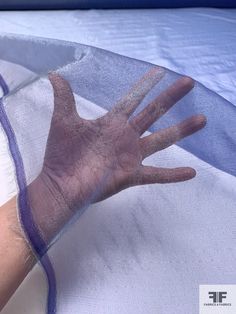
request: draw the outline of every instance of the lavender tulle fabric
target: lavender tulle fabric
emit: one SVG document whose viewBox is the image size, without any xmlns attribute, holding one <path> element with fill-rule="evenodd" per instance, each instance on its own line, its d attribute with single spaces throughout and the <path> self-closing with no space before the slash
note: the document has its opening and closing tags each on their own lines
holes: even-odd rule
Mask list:
<svg viewBox="0 0 236 314">
<path fill-rule="evenodd" d="M 15 177 L 19 191 L 18 202 L 20 217 L 26 236 L 45 271 L 48 282 L 48 298 L 45 313 L 70 313 L 70 307 L 63 311 L 62 300 L 67 297 L 62 291 L 67 291 L 71 278 L 67 281 L 61 274 L 67 270 L 59 267 L 55 261 L 64 258 L 53 250 L 53 243 L 58 247 L 67 245 L 63 241 L 64 233 L 72 227 L 70 223 L 61 234 L 57 236 L 49 246 L 41 237 L 37 228 L 37 222 L 33 219 L 30 206 L 27 201 L 27 185 L 34 180 L 41 171 L 53 110 L 53 95 L 51 86 L 47 76 L 48 72 L 56 71 L 69 82 L 73 90 L 79 111 L 79 102 L 85 102 L 88 109 L 95 104 L 104 112 L 111 109 L 115 103 L 125 95 L 137 80 L 141 78 L 154 65 L 111 53 L 103 50 L 88 46 L 55 40 L 5 35 L 0 37 L 0 58 L 2 66 L 0 80 L 2 95 L 0 102 L 0 121 L 8 140 L 10 154 L 13 160 L 15 169 Z M 222 195 L 229 215 L 231 215 L 233 201 L 235 201 L 235 195 L 232 184 L 235 183 L 236 169 L 235 155 L 236 149 L 236 108 L 230 103 L 197 82 L 194 90 L 187 95 L 162 118 L 151 127 L 150 132 L 176 123 L 196 113 L 204 113 L 208 119 L 208 123 L 205 129 L 178 143 L 178 149 L 200 161 L 203 165 L 201 169 L 201 174 L 205 179 L 198 183 L 199 190 L 194 186 L 190 190 L 195 208 L 207 210 L 207 198 L 211 175 L 208 169 L 215 169 L 216 177 L 220 181 L 225 175 L 229 176 L 227 190 Z M 180 75 L 165 69 L 165 76 L 153 89 L 147 96 L 137 110 L 139 111 L 172 82 L 177 79 Z M 155 196 L 152 203 L 143 189 L 144 193 L 142 200 L 144 209 L 146 201 L 151 211 L 156 205 Z M 218 212 L 216 195 L 212 189 L 210 198 L 215 199 L 216 217 Z M 181 210 L 185 210 L 187 205 L 180 199 L 177 205 Z M 79 211 L 71 223 L 76 224 L 83 211 Z M 127 198 L 123 198 L 123 207 L 129 201 L 128 196 L 130 192 L 126 192 Z M 230 255 L 226 260 L 226 264 L 231 267 L 232 260 Z M 85 241 L 79 232 L 77 241 Z M 98 207 L 102 209 L 104 203 L 99 203 Z M 235 273 L 231 277 L 232 281 L 236 278 Z M 136 313 L 129 309 L 126 313 Z M 108 205 L 112 208 L 112 200 Z M 53 251 L 51 259 L 49 251 Z M 235 256 L 235 249 L 231 252 Z M 102 242 L 102 237 L 97 239 Z M 114 237 L 113 245 L 116 246 Z M 108 308 L 104 313 L 109 313 Z M 116 313 L 112 308 L 111 313 Z M 199 193 L 199 199 L 195 196 Z"/>
</svg>

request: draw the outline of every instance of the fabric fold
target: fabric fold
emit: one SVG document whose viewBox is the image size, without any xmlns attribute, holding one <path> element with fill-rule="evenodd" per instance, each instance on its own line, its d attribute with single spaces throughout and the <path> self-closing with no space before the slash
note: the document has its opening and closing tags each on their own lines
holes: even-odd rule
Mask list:
<svg viewBox="0 0 236 314">
<path fill-rule="evenodd" d="M 152 72 L 153 65 L 92 47 L 53 40 L 6 36 L 0 37 L 1 48 L 0 58 L 4 68 L 1 73 L 0 80 L 3 95 L 0 105 L 1 124 L 7 136 L 11 156 L 14 162 L 16 179 L 19 190 L 18 202 L 21 220 L 26 236 L 46 273 L 48 281 L 48 294 L 47 313 L 67 312 L 63 306 L 63 277 L 60 273 L 60 268 L 56 267 L 57 261 L 54 246 L 47 252 L 50 247 L 40 226 L 40 214 L 45 219 L 44 204 L 38 185 L 33 195 L 28 188 L 41 173 L 45 166 L 45 156 L 47 152 L 54 119 L 63 121 L 64 115 L 55 114 L 55 94 L 47 77 L 48 73 L 56 72 L 71 86 L 75 102 L 75 113 L 69 112 L 69 106 L 64 113 L 65 117 L 71 114 L 70 126 L 74 126 L 74 133 L 80 126 L 74 118 L 76 112 L 80 112 L 80 106 L 85 107 L 88 112 L 91 106 L 93 112 L 112 110 L 115 103 L 119 102 L 137 81 L 147 73 Z M 222 198 L 228 206 L 228 215 L 231 215 L 235 198 L 234 187 L 236 171 L 235 155 L 236 149 L 236 107 L 200 84 L 196 83 L 195 88 L 163 117 L 148 130 L 152 132 L 170 126 L 194 114 L 204 113 L 207 117 L 208 123 L 205 129 L 179 142 L 178 147 L 174 148 L 178 157 L 174 162 L 181 163 L 181 159 L 195 161 L 200 170 L 200 178 L 198 184 L 189 189 L 189 197 L 194 199 L 192 206 L 200 211 L 207 210 L 209 197 L 213 200 L 212 205 L 216 206 L 218 188 L 209 190 L 212 194 L 207 197 L 208 185 L 213 183 L 212 176 L 223 185 L 227 182 Z M 77 221 L 79 216 L 93 203 L 94 195 L 94 189 L 88 190 L 87 203 L 81 205 L 82 210 L 75 214 L 68 214 L 75 204 L 68 203 L 69 195 L 58 193 L 53 201 L 48 200 L 47 206 L 52 210 L 52 218 L 60 218 L 62 227 L 65 220 L 78 227 Z M 153 88 L 144 99 L 135 114 L 139 112 L 172 83 L 181 76 L 165 68 L 165 76 Z M 186 182 L 181 191 L 176 191 L 175 187 L 168 188 L 168 195 L 162 194 L 166 202 L 165 206 L 188 211 L 185 192 Z M 61 231 L 52 241 L 57 249 L 63 241 L 60 237 Z M 105 173 L 98 185 L 102 189 L 109 178 L 109 173 Z M 98 251 L 101 243 L 95 247 L 99 256 L 104 258 L 103 264 L 110 265 L 106 260 L 106 253 Z M 138 265 L 139 259 L 135 252 L 135 246 L 131 239 L 129 245 Z M 53 138 L 51 146 L 62 139 L 63 135 L 60 131 Z M 165 157 L 165 163 L 170 164 L 173 153 L 170 149 Z M 151 196 L 147 190 L 140 202 L 144 202 L 143 209 L 145 208 L 146 197 Z M 156 206 L 154 197 L 153 202 L 149 200 L 146 210 Z M 135 217 L 137 231 L 145 239 L 140 226 Z M 168 199 L 173 197 L 178 204 L 168 204 Z M 65 213 L 57 207 L 59 203 L 68 210 Z M 126 197 L 122 204 L 128 203 L 129 192 L 125 192 Z M 174 198 L 174 193 L 180 193 L 181 197 L 178 201 Z M 112 207 L 112 201 L 105 201 L 105 207 Z M 199 189 L 200 199 L 195 198 L 197 194 L 195 189 Z M 102 207 L 104 203 L 99 203 L 93 207 Z M 57 278 L 59 278 L 59 291 L 57 291 Z M 68 151 L 68 163 L 72 152 Z M 61 108 L 65 110 L 65 104 L 61 103 Z M 111 199 L 116 203 L 117 196 Z M 207 183 L 203 188 L 204 178 Z M 56 298 L 58 292 L 60 300 Z M 164 161 L 157 158 L 155 161 Z M 66 236 L 70 233 L 69 229 Z"/>
</svg>

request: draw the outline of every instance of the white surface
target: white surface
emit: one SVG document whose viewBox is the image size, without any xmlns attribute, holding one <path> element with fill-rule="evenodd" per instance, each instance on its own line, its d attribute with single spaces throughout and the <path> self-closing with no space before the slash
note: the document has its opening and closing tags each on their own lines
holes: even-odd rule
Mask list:
<svg viewBox="0 0 236 314">
<path fill-rule="evenodd" d="M 146 160 L 147 164 L 169 167 L 190 165 L 197 170 L 198 176 L 191 181 L 177 184 L 144 186 L 132 188 L 122 192 L 103 202 L 90 207 L 85 213 L 51 249 L 50 254 L 57 274 L 58 294 L 58 313 L 69 314 L 73 313 L 90 314 L 157 314 L 198 314 L 198 294 L 199 284 L 234 284 L 236 280 L 235 264 L 236 254 L 235 246 L 236 222 L 235 204 L 236 200 L 236 178 L 215 168 L 176 146 L 172 146 Z M 21 314 L 44 313 L 46 287 L 38 266 L 28 277 L 12 299 L 2 312 L 4 314 Z M 6 145 L 1 145 L 2 151 L 0 155 L 5 164 L 0 164 L 1 182 L 8 180 L 9 192 L 14 188 L 14 183 L 12 164 Z M 103 109 L 81 98 L 76 96 L 79 110 L 84 118 L 93 118 L 105 112 Z M 41 91 L 43 83 L 44 94 L 39 93 L 37 100 L 41 106 L 49 106 L 52 102 L 52 93 L 48 81 L 40 81 Z M 22 76 L 28 75 L 27 71 L 21 68 Z M 32 90 L 24 91 L 31 94 Z"/>
<path fill-rule="evenodd" d="M 235 55 L 236 49 L 236 9 L 225 10 L 202 8 L 191 8 L 193 9 L 143 10 L 127 10 L 121 11 L 117 10 L 99 11 L 78 11 L 0 12 L 1 31 L 19 34 L 47 37 L 79 42 L 99 47 L 132 57 L 164 66 L 181 73 L 191 76 L 232 102 L 236 105 L 236 59 Z"/>
<path fill-rule="evenodd" d="M 63 238 L 61 244 L 54 247 L 52 254 L 59 277 L 59 292 L 63 290 L 63 303 L 60 308 L 62 313 L 111 314 L 151 314 L 198 313 L 198 284 L 215 283 L 235 283 L 235 194 L 235 178 L 212 167 L 175 146 L 159 155 L 158 161 L 163 160 L 165 164 L 190 165 L 198 169 L 198 177 L 190 182 L 177 185 L 134 188 L 120 194 L 102 204 L 91 207 L 76 225 Z M 0 12 L 1 31 L 5 32 L 63 39 L 89 44 L 168 67 L 173 70 L 190 75 L 226 98 L 236 104 L 235 84 L 236 80 L 236 10 L 196 9 L 178 10 L 106 11 L 9 12 Z M 46 286 L 40 269 L 36 267 L 3 311 L 2 314 L 33 314 L 44 313 Z M 12 162 L 9 156 L 5 136 L 0 132 L 0 161 L 1 204 L 16 193 L 16 189 Z M 85 116 L 92 116 L 102 110 L 96 106 L 86 106 L 86 101 L 83 108 Z M 73 249 L 75 258 L 64 260 Z M 153 164 L 157 162 L 157 157 L 152 157 Z"/>
</svg>

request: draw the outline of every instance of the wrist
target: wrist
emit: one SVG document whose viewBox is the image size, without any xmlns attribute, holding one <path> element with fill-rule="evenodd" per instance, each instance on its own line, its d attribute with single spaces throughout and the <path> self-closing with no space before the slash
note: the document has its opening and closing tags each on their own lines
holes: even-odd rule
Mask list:
<svg viewBox="0 0 236 314">
<path fill-rule="evenodd" d="M 69 208 L 62 194 L 56 186 L 52 181 L 48 175 L 43 172 L 27 187 L 27 192 L 30 209 L 32 211 L 32 215 L 34 222 L 38 229 L 41 236 L 48 245 L 52 240 L 69 220 L 72 217 L 73 213 Z"/>
</svg>

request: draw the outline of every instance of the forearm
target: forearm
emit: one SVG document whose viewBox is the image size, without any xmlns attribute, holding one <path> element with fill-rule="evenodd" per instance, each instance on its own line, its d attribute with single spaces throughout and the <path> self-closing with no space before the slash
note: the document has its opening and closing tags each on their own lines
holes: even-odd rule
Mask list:
<svg viewBox="0 0 236 314">
<path fill-rule="evenodd" d="M 18 209 L 17 198 L 16 196 L 0 208 L 0 311 L 8 301 L 18 287 L 32 268 L 36 262 L 36 258 L 26 239 L 25 231 L 21 225 Z M 74 215 L 74 211 L 71 210 L 65 200 L 47 175 L 41 174 L 27 188 L 27 197 L 34 223 L 40 233 L 35 236 L 41 236 L 45 242 L 47 247 L 51 241 L 69 220 Z"/>
<path fill-rule="evenodd" d="M 24 237 L 18 217 L 17 212 L 17 201 L 15 196 L 14 198 L 0 208 L 0 310 L 1 310 L 26 276 L 35 264 L 36 260 L 33 253 Z"/>
</svg>

